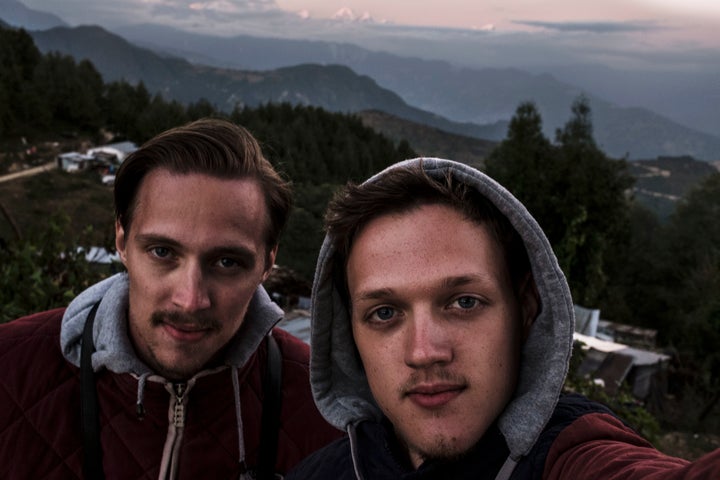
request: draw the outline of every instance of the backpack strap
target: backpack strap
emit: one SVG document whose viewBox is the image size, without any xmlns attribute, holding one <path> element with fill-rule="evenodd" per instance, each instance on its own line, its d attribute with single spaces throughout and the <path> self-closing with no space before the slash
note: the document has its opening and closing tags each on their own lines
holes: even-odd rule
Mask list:
<svg viewBox="0 0 720 480">
<path fill-rule="evenodd" d="M 83 438 L 83 478 L 90 480 L 102 480 L 104 476 L 102 465 L 102 450 L 100 440 L 99 415 L 98 401 L 94 374 L 91 361 L 92 354 L 95 350 L 93 338 L 93 328 L 96 312 L 100 302 L 97 302 L 89 313 L 84 327 L 81 348 L 81 369 L 80 373 L 81 395 L 81 423 Z"/>
<path fill-rule="evenodd" d="M 263 379 L 263 389 L 264 393 L 261 426 L 260 446 L 256 480 L 270 480 L 275 479 L 275 467 L 277 452 L 282 400 L 282 355 L 276 340 L 271 333 L 267 335 L 267 365 Z"/>
</svg>

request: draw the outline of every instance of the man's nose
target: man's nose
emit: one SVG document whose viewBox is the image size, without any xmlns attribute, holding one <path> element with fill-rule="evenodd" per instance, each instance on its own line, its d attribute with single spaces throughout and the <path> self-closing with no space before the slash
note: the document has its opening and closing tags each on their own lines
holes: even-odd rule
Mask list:
<svg viewBox="0 0 720 480">
<path fill-rule="evenodd" d="M 210 299 L 207 282 L 207 279 L 204 278 L 202 266 L 195 262 L 188 262 L 176 271 L 177 276 L 174 287 L 172 300 L 174 305 L 186 312 L 194 312 L 210 307 Z"/>
<path fill-rule="evenodd" d="M 431 312 L 430 308 L 422 311 L 413 312 L 411 320 L 408 324 L 406 335 L 406 342 L 405 363 L 409 366 L 415 368 L 422 368 L 439 363 L 443 364 L 452 361 L 454 352 L 450 333 L 447 325 L 443 325 L 443 320 Z"/>
</svg>

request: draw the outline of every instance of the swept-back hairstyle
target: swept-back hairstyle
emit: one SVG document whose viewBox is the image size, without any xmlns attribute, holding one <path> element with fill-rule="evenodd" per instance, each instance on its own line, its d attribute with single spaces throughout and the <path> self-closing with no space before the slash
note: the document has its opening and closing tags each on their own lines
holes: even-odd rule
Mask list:
<svg viewBox="0 0 720 480">
<path fill-rule="evenodd" d="M 136 202 L 137 193 L 146 175 L 151 171 L 162 168 L 178 174 L 200 173 L 223 179 L 241 179 L 248 178 L 257 181 L 262 190 L 270 217 L 265 235 L 266 246 L 270 249 L 276 245 L 289 215 L 292 200 L 290 186 L 276 171 L 262 153 L 259 143 L 245 128 L 224 120 L 205 118 L 164 132 L 151 139 L 127 157 L 118 170 L 114 185 L 115 216 L 126 232 L 131 228 Z"/>
<path fill-rule="evenodd" d="M 520 236 L 507 219 L 494 204 L 476 190 L 457 180 L 449 173 L 438 179 L 429 176 L 422 167 L 422 163 L 417 163 L 412 166 L 388 170 L 377 180 L 360 184 L 350 183 L 337 192 L 329 204 L 325 216 L 325 226 L 334 248 L 335 277 L 346 302 L 349 301 L 346 280 L 346 264 L 356 236 L 370 221 L 383 215 L 408 212 L 425 205 L 439 204 L 453 208 L 474 224 L 487 225 L 492 236 L 502 249 L 513 287 L 517 294 L 523 281 L 531 270 L 527 252 Z"/>
</svg>

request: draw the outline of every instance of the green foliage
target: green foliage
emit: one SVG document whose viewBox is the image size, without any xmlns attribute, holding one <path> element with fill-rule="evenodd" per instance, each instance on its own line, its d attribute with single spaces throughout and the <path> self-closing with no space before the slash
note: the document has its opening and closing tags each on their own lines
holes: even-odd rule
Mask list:
<svg viewBox="0 0 720 480">
<path fill-rule="evenodd" d="M 70 128 L 92 133 L 97 132 L 102 121 L 101 104 L 104 84 L 100 75 L 92 64 L 86 60 L 76 63 L 72 57 L 55 53 L 41 55 L 35 46 L 31 37 L 23 30 L 4 29 L 0 27 L 0 61 L 2 65 L 0 72 L 0 137 L 27 136 L 55 130 Z"/>
<path fill-rule="evenodd" d="M 69 221 L 67 216 L 58 215 L 51 218 L 43 230 L 25 240 L 17 240 L 4 244 L 0 249 L 0 322 L 5 322 L 35 312 L 57 307 L 65 306 L 80 292 L 99 280 L 108 276 L 110 272 L 92 265 L 86 261 L 83 253 L 77 249 L 77 245 L 83 245 L 83 239 L 92 232 L 86 231 L 78 236 L 67 236 Z"/>
<path fill-rule="evenodd" d="M 695 421 L 702 421 L 715 411 L 715 417 L 720 419 L 720 413 L 716 409 L 720 395 L 720 315 L 720 206 L 720 172 L 709 177 L 690 193 L 678 206 L 671 218 L 665 236 L 668 253 L 663 286 L 669 302 L 668 309 L 659 318 L 664 327 L 664 336 L 675 346 L 686 369 L 695 372 L 691 382 L 696 394 L 706 405 L 698 414 Z"/>
<path fill-rule="evenodd" d="M 303 277 L 309 280 L 313 278 L 318 253 L 324 237 L 323 226 L 323 217 L 325 206 L 338 186 L 330 183 L 320 184 L 303 183 L 294 185 L 295 204 L 282 239 L 277 259 L 277 263 L 293 270 Z"/>
<path fill-rule="evenodd" d="M 533 103 L 520 104 L 510 124 L 507 137 L 490 155 L 486 162 L 486 172 L 510 190 L 523 202 L 545 231 L 567 276 L 576 302 L 586 305 L 595 305 L 607 283 L 605 264 L 608 255 L 628 228 L 627 214 L 629 206 L 624 192 L 633 184 L 624 161 L 610 159 L 598 148 L 592 136 L 590 107 L 582 96 L 573 104 L 573 115 L 564 128 L 557 132 L 557 144 L 552 144 L 543 136 L 541 117 Z"/>
<path fill-rule="evenodd" d="M 720 395 L 720 294 L 720 173 L 710 176 L 695 190 L 687 194 L 667 223 L 663 224 L 647 210 L 632 202 L 626 193 L 632 185 L 626 162 L 607 158 L 598 147 L 592 136 L 591 112 L 586 100 L 581 97 L 574 103 L 571 117 L 563 129 L 557 131 L 554 144 L 543 137 L 541 117 L 532 103 L 521 104 L 510 124 L 507 137 L 486 160 L 486 171 L 508 188 L 525 204 L 546 232 L 569 282 L 576 303 L 600 308 L 605 319 L 657 329 L 660 345 L 671 346 L 677 354 L 678 364 L 670 372 L 670 389 L 677 397 L 692 396 L 694 408 L 684 408 L 672 421 L 677 428 L 699 428 L 700 421 L 707 425 L 717 424 L 720 418 L 717 407 Z M 643 409 L 637 409 L 629 394 L 610 399 L 588 380 L 571 377 L 568 381 L 571 388 L 604 402 L 649 436 L 654 428 Z M 687 397 L 680 402 L 689 406 Z"/>
<path fill-rule="evenodd" d="M 237 109 L 230 115 L 232 120 L 246 127 L 261 141 L 268 156 L 275 165 L 296 183 L 344 183 L 349 180 L 360 181 L 381 169 L 414 153 L 406 143 L 396 147 L 391 140 L 364 126 L 357 116 L 328 112 L 320 108 L 296 106 L 285 103 L 264 105 L 254 109 Z"/>
<path fill-rule="evenodd" d="M 606 258 L 606 272 L 609 280 L 598 301 L 598 305 L 604 317 L 615 321 L 659 330 L 662 341 L 668 326 L 661 323 L 671 309 L 671 302 L 664 284 L 667 266 L 671 260 L 664 245 L 664 241 L 666 233 L 658 218 L 648 210 L 637 203 L 633 203 L 629 211 L 629 222 L 630 228 L 625 242 L 618 242 L 611 253 Z"/>
<path fill-rule="evenodd" d="M 136 128 L 140 138 L 135 139 L 141 144 L 158 134 L 171 128 L 184 124 L 188 122 L 188 117 L 185 111 L 185 107 L 178 102 L 174 101 L 167 102 L 159 95 L 155 95 L 145 109 L 139 113 L 136 123 Z"/>
<path fill-rule="evenodd" d="M 25 30 L 15 30 L 0 28 L 0 137 L 6 137 L 17 134 L 34 120 L 35 109 L 38 105 L 32 80 L 35 70 L 41 59 L 41 54 L 35 46 L 31 36 Z"/>
<path fill-rule="evenodd" d="M 50 53 L 44 57 L 35 70 L 33 80 L 35 86 L 40 96 L 45 116 L 49 126 L 56 125 L 77 128 L 82 131 L 96 131 L 101 123 L 100 106 L 103 88 L 102 78 L 93 65 L 85 59 L 77 65 L 72 57 L 55 53 Z"/>
<path fill-rule="evenodd" d="M 124 81 L 106 84 L 104 98 L 104 110 L 106 117 L 106 127 L 118 137 L 124 137 L 138 142 L 147 135 L 138 129 L 138 116 L 150 106 L 151 97 L 144 84 L 140 82 L 136 87 Z"/>
</svg>

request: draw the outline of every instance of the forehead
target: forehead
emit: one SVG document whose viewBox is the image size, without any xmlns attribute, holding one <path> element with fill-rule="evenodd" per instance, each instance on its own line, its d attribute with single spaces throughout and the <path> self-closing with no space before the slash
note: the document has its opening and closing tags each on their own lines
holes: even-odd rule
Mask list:
<svg viewBox="0 0 720 480">
<path fill-rule="evenodd" d="M 347 278 L 349 291 L 380 289 L 406 285 L 447 281 L 447 279 L 465 277 L 485 278 L 489 281 L 505 285 L 509 277 L 501 247 L 487 225 L 470 221 L 454 208 L 445 205 L 433 204 L 422 206 L 407 212 L 379 216 L 366 224 L 357 234 L 348 257 L 347 268 Z"/>
<path fill-rule="evenodd" d="M 233 179 L 224 179 L 198 173 L 180 174 L 163 169 L 158 169 L 149 173 L 140 185 L 137 195 L 133 221 L 131 230 L 135 232 L 151 230 L 155 233 L 169 236 L 210 240 L 214 237 L 242 238 L 246 241 L 261 241 L 268 227 L 268 214 L 264 196 L 258 182 L 251 178 Z"/>
</svg>

